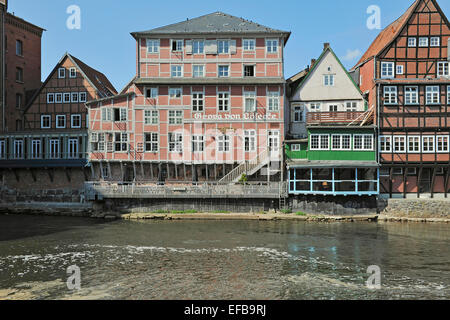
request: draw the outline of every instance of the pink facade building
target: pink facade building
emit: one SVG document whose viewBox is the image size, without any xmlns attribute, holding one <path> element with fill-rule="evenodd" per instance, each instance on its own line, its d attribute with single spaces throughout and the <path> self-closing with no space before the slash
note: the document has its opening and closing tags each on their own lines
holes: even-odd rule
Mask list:
<svg viewBox="0 0 450 320">
<path fill-rule="evenodd" d="M 153 30 L 131 33 L 136 40 L 137 56 L 137 75 L 121 93 L 114 97 L 88 102 L 90 135 L 89 158 L 96 179 L 127 182 L 148 181 L 170 182 L 181 181 L 206 181 L 232 183 L 243 179 L 251 181 L 280 181 L 282 142 L 284 138 L 284 47 L 291 33 L 269 28 L 247 20 L 218 12 Z"/>
</svg>

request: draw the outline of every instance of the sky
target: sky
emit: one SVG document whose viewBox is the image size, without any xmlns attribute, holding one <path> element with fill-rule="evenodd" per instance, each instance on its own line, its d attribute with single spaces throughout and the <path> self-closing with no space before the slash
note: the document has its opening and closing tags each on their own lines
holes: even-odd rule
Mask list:
<svg viewBox="0 0 450 320">
<path fill-rule="evenodd" d="M 323 50 L 323 43 L 328 42 L 347 68 L 353 67 L 381 30 L 367 28 L 367 21 L 373 13 L 367 13 L 368 8 L 373 5 L 380 7 L 381 28 L 384 28 L 404 13 L 414 0 L 278 0 L 176 0 L 166 1 L 144 0 L 38 0 L 9 0 L 9 12 L 45 29 L 42 41 L 42 79 L 45 79 L 64 54 L 68 52 L 94 68 L 104 73 L 119 92 L 135 75 L 136 44 L 129 32 L 147 30 L 179 22 L 213 12 L 220 11 L 250 20 L 269 27 L 293 32 L 285 48 L 285 76 L 289 77 L 304 69 L 310 62 L 312 58 L 318 58 Z M 69 29 L 66 23 L 71 14 L 67 14 L 67 8 L 73 5 L 80 7 L 80 29 Z M 446 15 L 450 17 L 450 0 L 437 0 Z"/>
</svg>

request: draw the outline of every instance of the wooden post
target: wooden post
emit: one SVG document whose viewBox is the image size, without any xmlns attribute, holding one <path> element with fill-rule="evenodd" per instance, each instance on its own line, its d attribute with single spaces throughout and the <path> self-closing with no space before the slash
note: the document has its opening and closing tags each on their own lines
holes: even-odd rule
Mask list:
<svg viewBox="0 0 450 320">
<path fill-rule="evenodd" d="M 403 181 L 403 198 L 406 199 L 407 189 L 407 169 L 409 168 L 404 168 Z"/>
<path fill-rule="evenodd" d="M 423 168 L 422 166 L 419 170 L 419 172 L 417 182 L 417 198 L 420 198 L 420 183 L 422 175 Z"/>
<path fill-rule="evenodd" d="M 447 170 L 447 175 L 445 181 L 445 198 L 449 197 L 448 196 L 448 191 L 450 176 L 450 167 L 448 167 Z"/>
<path fill-rule="evenodd" d="M 431 198 L 434 198 L 434 188 L 435 180 L 437 172 L 437 169 L 436 165 L 433 169 L 433 174 L 431 184 Z"/>
</svg>

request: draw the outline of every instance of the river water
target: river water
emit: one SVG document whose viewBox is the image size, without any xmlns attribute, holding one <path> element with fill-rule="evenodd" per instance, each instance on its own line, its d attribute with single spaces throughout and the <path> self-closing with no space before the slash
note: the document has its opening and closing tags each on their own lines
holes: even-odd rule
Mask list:
<svg viewBox="0 0 450 320">
<path fill-rule="evenodd" d="M 108 223 L 90 219 L 18 216 L 0 216 L 0 299 L 450 299 L 450 226 L 445 224 L 332 223 L 324 224 L 286 221 L 276 222 L 240 221 L 156 221 L 140 222 L 118 221 Z M 77 265 L 81 272 L 81 290 L 71 292 L 67 287 L 67 267 Z M 367 289 L 367 267 L 377 265 L 381 270 L 381 290 Z"/>
</svg>

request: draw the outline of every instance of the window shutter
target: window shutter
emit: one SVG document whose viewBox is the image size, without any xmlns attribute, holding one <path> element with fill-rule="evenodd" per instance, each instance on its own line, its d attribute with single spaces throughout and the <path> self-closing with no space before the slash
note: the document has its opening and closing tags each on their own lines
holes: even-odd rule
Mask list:
<svg viewBox="0 0 450 320">
<path fill-rule="evenodd" d="M 215 40 L 206 40 L 205 45 L 205 53 L 208 54 L 217 54 L 217 41 Z"/>
<path fill-rule="evenodd" d="M 190 54 L 188 55 L 192 54 L 193 42 L 192 40 L 187 40 L 186 43 L 186 54 Z"/>
<path fill-rule="evenodd" d="M 230 43 L 230 52 L 231 54 L 235 54 L 237 53 L 237 49 L 236 40 L 231 40 Z"/>
</svg>

